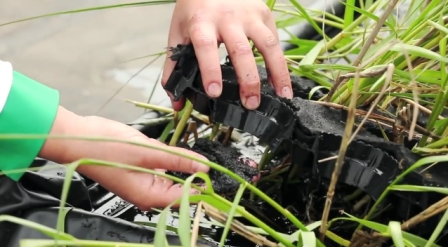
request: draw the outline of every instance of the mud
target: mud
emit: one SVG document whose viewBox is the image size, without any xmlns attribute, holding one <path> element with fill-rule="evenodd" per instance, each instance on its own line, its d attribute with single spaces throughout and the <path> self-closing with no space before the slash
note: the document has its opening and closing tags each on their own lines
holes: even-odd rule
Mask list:
<svg viewBox="0 0 448 247">
<path fill-rule="evenodd" d="M 235 148 L 223 146 L 220 142 L 213 141 L 203 138 L 199 138 L 192 147 L 185 143 L 179 143 L 178 146 L 186 149 L 191 150 L 204 156 L 209 160 L 216 163 L 233 172 L 248 182 L 251 182 L 253 178 L 259 174 L 258 169 L 251 166 L 251 162 L 255 162 L 249 158 L 241 158 L 241 153 Z M 236 192 L 241 184 L 229 176 L 221 172 L 211 168 L 208 174 L 211 180 L 214 191 L 219 194 L 228 194 Z M 168 172 L 166 173 L 180 178 L 185 179 L 192 174 L 188 174 L 177 172 Z M 202 179 L 196 179 L 192 182 L 199 183 L 203 183 Z"/>
</svg>

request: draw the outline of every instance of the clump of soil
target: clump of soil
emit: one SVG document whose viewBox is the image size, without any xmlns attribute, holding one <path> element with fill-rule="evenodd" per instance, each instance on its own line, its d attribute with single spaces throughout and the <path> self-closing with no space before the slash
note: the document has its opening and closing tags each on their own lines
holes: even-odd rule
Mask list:
<svg viewBox="0 0 448 247">
<path fill-rule="evenodd" d="M 234 148 L 230 147 L 226 147 L 219 142 L 209 140 L 204 138 L 199 138 L 192 147 L 185 143 L 180 143 L 176 146 L 190 150 L 202 155 L 211 161 L 220 165 L 236 174 L 248 182 L 251 182 L 253 178 L 259 174 L 259 170 L 249 165 L 254 161 L 248 158 L 240 158 L 241 154 Z M 214 191 L 219 194 L 228 194 L 236 192 L 238 190 L 240 183 L 229 176 L 221 172 L 211 168 L 208 174 L 211 180 Z M 184 179 L 192 175 L 179 172 L 170 172 L 168 174 Z M 202 180 L 198 179 L 192 182 L 198 183 L 202 183 Z"/>
</svg>

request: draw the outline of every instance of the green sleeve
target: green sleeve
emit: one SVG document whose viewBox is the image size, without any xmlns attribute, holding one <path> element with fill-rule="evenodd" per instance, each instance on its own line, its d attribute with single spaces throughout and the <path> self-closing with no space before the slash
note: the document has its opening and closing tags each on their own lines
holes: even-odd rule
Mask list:
<svg viewBox="0 0 448 247">
<path fill-rule="evenodd" d="M 3 108 L 0 113 L 0 134 L 48 134 L 51 130 L 59 105 L 59 92 L 48 87 L 18 72 L 10 71 L 12 74 L 12 83 Z M 28 168 L 40 151 L 45 141 L 44 139 L 0 139 L 0 170 L 3 171 Z M 15 173 L 6 175 L 16 181 L 22 177 L 23 173 Z"/>
</svg>

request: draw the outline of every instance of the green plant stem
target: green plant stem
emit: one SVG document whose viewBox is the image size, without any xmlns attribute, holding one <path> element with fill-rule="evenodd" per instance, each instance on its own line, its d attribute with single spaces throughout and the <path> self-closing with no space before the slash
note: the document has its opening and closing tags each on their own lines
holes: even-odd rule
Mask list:
<svg viewBox="0 0 448 247">
<path fill-rule="evenodd" d="M 140 7 L 150 5 L 171 4 L 177 2 L 174 0 L 152 0 L 150 1 L 139 2 L 120 4 L 110 5 L 93 7 L 73 10 L 60 12 L 31 17 L 10 22 L 0 24 L 0 27 L 3 26 L 26 21 L 42 18 L 61 15 L 79 13 L 84 12 L 101 10 L 114 8 L 131 7 Z"/>
<path fill-rule="evenodd" d="M 366 42 L 363 46 L 360 52 L 353 63 L 351 64 L 354 66 L 359 66 L 359 65 L 370 47 L 373 43 L 374 40 L 381 28 L 381 27 L 384 23 L 394 8 L 398 1 L 399 0 L 391 0 L 388 7 L 379 20 L 370 34 Z"/>
<path fill-rule="evenodd" d="M 425 246 L 426 247 L 431 247 L 445 227 L 446 224 L 448 220 L 448 210 L 445 210 L 445 212 L 442 218 L 437 225 L 430 238 Z"/>
<path fill-rule="evenodd" d="M 443 36 L 439 35 L 438 37 L 435 37 L 430 40 L 430 42 L 421 47 L 429 50 L 430 50 L 434 47 L 439 43 Z M 407 62 L 405 58 L 405 56 L 404 54 L 397 58 L 398 61 L 403 61 L 398 65 L 397 66 L 396 65 L 397 69 L 403 70 L 407 68 L 408 66 Z M 413 55 L 409 57 L 411 62 L 415 60 L 417 57 L 418 56 Z"/>
<path fill-rule="evenodd" d="M 165 107 L 152 104 L 148 103 L 146 103 L 130 100 L 126 100 L 126 102 L 128 102 L 135 105 L 135 106 L 144 108 L 145 109 L 150 109 L 152 110 L 161 112 L 169 114 L 174 112 L 173 109 Z"/>
<path fill-rule="evenodd" d="M 326 25 L 338 28 L 343 29 L 343 25 L 342 24 L 335 21 L 331 21 L 327 19 L 325 19 L 318 17 L 314 17 L 310 16 L 311 19 L 315 21 L 322 22 L 320 23 L 325 23 Z M 293 11 L 291 11 L 280 9 L 275 8 L 274 11 L 279 12 L 280 12 L 291 15 L 299 17 L 303 17 L 298 13 Z"/>
<path fill-rule="evenodd" d="M 319 55 L 323 55 L 326 51 L 331 49 L 341 41 L 345 36 L 345 32 L 350 32 L 357 28 L 362 22 L 368 18 L 369 17 L 365 15 L 361 15 L 360 17 L 355 20 L 341 32 L 339 33 L 333 38 L 327 42 L 324 48 L 322 48 L 321 53 L 320 51 Z M 371 13 L 373 13 L 382 1 L 376 1 L 367 11 Z"/>
<path fill-rule="evenodd" d="M 316 23 L 308 14 L 301 4 L 299 3 L 295 0 L 289 0 L 299 12 L 310 24 L 323 38 L 324 36 L 324 40 L 328 40 L 328 37 Z"/>
<path fill-rule="evenodd" d="M 59 213 L 60 215 L 67 199 L 69 188 L 70 190 L 71 180 L 69 178 L 73 176 L 74 171 L 81 165 L 87 165 L 92 164 L 118 167 L 133 170 L 155 174 L 162 177 L 166 177 L 180 183 L 184 183 L 184 181 L 175 177 L 166 175 L 166 174 L 139 167 L 116 163 L 90 159 L 82 159 L 67 166 L 66 178 L 65 178 L 63 186 L 63 193 L 61 197 Z M 308 231 L 306 227 L 299 221 L 288 211 L 284 209 L 274 201 L 255 187 L 246 182 L 246 181 L 228 170 L 212 162 L 205 162 L 196 158 L 197 161 L 203 162 L 225 173 L 228 172 L 228 176 L 233 176 L 233 178 L 242 184 L 246 184 L 248 189 L 255 190 L 257 195 L 261 198 L 267 198 L 266 203 L 267 202 L 277 209 L 289 219 L 295 219 L 300 229 L 304 231 Z M 238 213 L 251 222 L 265 231 L 271 236 L 288 247 L 294 247 L 291 243 L 287 242 L 282 236 L 263 222 L 248 212 L 237 208 Z M 208 194 L 222 203 L 231 207 L 231 203 L 219 195 L 212 193 L 214 194 Z M 58 217 L 57 226 L 57 233 L 64 233 L 60 230 L 63 226 L 64 222 L 62 217 Z M 194 188 L 203 192 L 208 193 L 201 188 L 192 184 Z M 196 157 L 182 154 L 178 154 L 181 156 L 187 156 L 192 159 Z M 318 246 L 323 247 L 323 244 Z"/>
<path fill-rule="evenodd" d="M 444 147 L 448 145 L 448 138 L 445 138 L 441 139 L 432 143 L 428 144 L 425 148 L 432 149 L 440 148 Z"/>
<path fill-rule="evenodd" d="M 220 125 L 219 123 L 216 123 L 213 125 L 212 132 L 209 139 L 212 140 L 215 138 L 219 131 Z"/>
<path fill-rule="evenodd" d="M 233 203 L 232 204 L 230 211 L 228 215 L 228 218 L 225 225 L 221 238 L 220 242 L 219 247 L 223 247 L 227 238 L 228 233 L 230 229 L 231 224 L 234 218 L 235 211 L 237 210 L 237 206 L 238 206 L 241 199 L 245 190 L 247 183 L 243 183 L 245 184 L 240 184 L 240 186 L 237 192 Z"/>
<path fill-rule="evenodd" d="M 441 73 L 442 77 L 441 80 L 442 90 L 437 96 L 435 102 L 435 106 L 430 116 L 426 129 L 427 131 L 431 131 L 443 110 L 444 107 L 448 99 L 448 89 L 446 81 L 447 80 L 446 71 L 446 63 L 441 61 Z M 442 56 L 446 56 L 446 49 L 447 41 L 446 36 L 440 40 L 439 46 L 440 52 Z M 428 136 L 423 136 L 417 146 L 422 147 L 426 145 Z M 442 128 L 436 130 L 436 134 L 441 135 L 445 129 L 448 125 L 446 122 Z"/>
<path fill-rule="evenodd" d="M 0 222 L 6 221 L 9 222 L 22 225 L 27 227 L 38 231 L 50 237 L 52 237 L 58 240 L 58 241 L 65 240 L 74 240 L 76 239 L 72 236 L 64 232 L 59 232 L 56 230 L 38 223 L 27 220 L 13 216 L 7 215 L 0 215 Z"/>
<path fill-rule="evenodd" d="M 27 246 L 38 247 L 49 247 L 62 246 L 85 247 L 154 247 L 154 244 L 131 243 L 120 243 L 103 241 L 91 240 L 78 240 L 80 239 L 72 240 L 53 240 L 31 239 L 24 239 L 19 242 L 21 247 Z M 177 245 L 175 246 L 169 246 L 172 247 L 183 247 Z"/>
<path fill-rule="evenodd" d="M 180 137 L 193 110 L 193 106 L 191 102 L 187 100 L 186 103 L 181 119 L 178 124 L 172 137 L 169 144 L 171 146 L 176 146 L 178 141 Z"/>
<path fill-rule="evenodd" d="M 427 27 L 426 23 L 423 20 L 428 14 L 429 11 L 434 9 L 434 8 L 438 7 L 438 2 L 441 2 L 438 0 L 434 0 L 430 2 L 430 3 L 418 17 L 407 29 L 404 34 L 401 35 L 402 39 L 401 39 L 403 43 L 407 43 L 411 40 L 413 39 Z M 386 63 L 386 61 L 390 59 L 390 57 L 395 53 L 391 52 L 389 52 L 386 54 L 380 59 L 375 63 L 378 64 L 382 64 Z"/>
<path fill-rule="evenodd" d="M 264 169 L 265 166 L 268 161 L 269 163 L 270 157 L 270 148 L 268 147 L 266 147 L 264 152 L 262 156 L 259 164 L 258 165 L 258 169 L 260 170 Z M 254 200 L 255 196 L 255 195 L 252 190 L 252 192 L 250 194 L 250 200 Z M 255 188 L 256 187 L 258 183 L 256 181 L 254 184 Z"/>
<path fill-rule="evenodd" d="M 292 214 L 287 210 L 285 209 L 280 205 L 256 187 L 250 184 L 248 184 L 247 188 L 252 191 L 259 197 L 263 200 L 265 201 L 275 209 L 282 214 L 289 220 L 297 227 L 301 230 L 304 231 L 308 232 L 309 231 L 304 224 L 303 224 Z M 317 246 L 322 247 L 323 247 L 323 244 L 318 240 Z M 251 215 L 252 220 L 256 220 L 259 221 L 257 218 Z"/>
<path fill-rule="evenodd" d="M 278 171 L 271 173 L 268 175 L 261 178 L 258 182 L 267 181 L 274 177 L 286 172 L 288 172 L 289 168 L 290 167 L 286 167 Z M 277 180 L 280 181 L 282 181 L 282 179 Z"/>
</svg>

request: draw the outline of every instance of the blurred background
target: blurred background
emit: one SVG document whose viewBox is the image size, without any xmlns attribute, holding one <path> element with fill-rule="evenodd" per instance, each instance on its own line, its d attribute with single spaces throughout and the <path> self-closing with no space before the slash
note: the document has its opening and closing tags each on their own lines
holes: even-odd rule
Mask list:
<svg viewBox="0 0 448 247">
<path fill-rule="evenodd" d="M 163 65 L 164 57 L 158 59 L 131 80 L 129 79 L 155 58 L 152 57 L 130 61 L 136 58 L 160 52 L 166 47 L 170 22 L 174 4 L 154 6 L 117 8 L 49 17 L 0 27 L 0 60 L 11 62 L 16 70 L 59 91 L 61 96 L 61 105 L 81 115 L 97 115 L 124 122 L 132 121 L 144 111 L 124 101 L 126 100 L 147 101 Z M 29 17 L 63 11 L 99 6 L 133 2 L 128 0 L 78 0 L 74 1 L 64 0 L 0 0 L 0 24 Z M 306 7 L 314 1 L 308 0 L 299 0 Z M 225 50 L 221 48 L 221 55 L 225 57 Z M 288 0 L 277 1 L 288 4 Z"/>
</svg>

